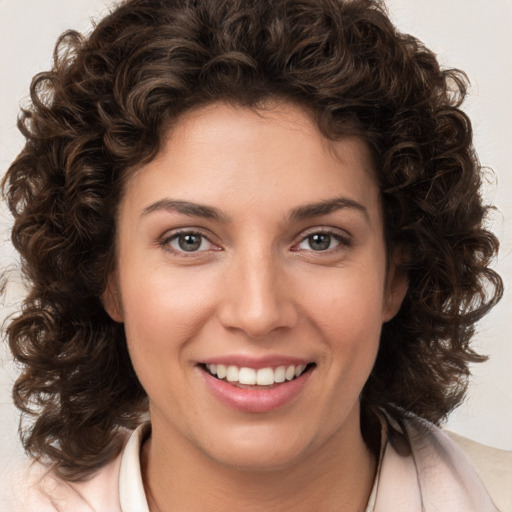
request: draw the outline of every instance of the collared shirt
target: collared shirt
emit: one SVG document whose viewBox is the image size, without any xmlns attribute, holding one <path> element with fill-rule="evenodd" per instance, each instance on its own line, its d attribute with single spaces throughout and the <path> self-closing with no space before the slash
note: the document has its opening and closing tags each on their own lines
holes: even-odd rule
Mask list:
<svg viewBox="0 0 512 512">
<path fill-rule="evenodd" d="M 493 502 L 483 483 L 465 455 L 447 435 L 434 426 L 420 419 L 411 417 L 400 427 L 388 421 L 384 436 L 377 473 L 366 510 L 367 512 L 512 512 L 512 508 L 498 508 Z M 131 434 L 121 454 L 86 482 L 74 483 L 66 482 L 39 465 L 32 465 L 30 471 L 13 483 L 16 492 L 2 511 L 17 512 L 149 512 L 141 474 L 140 457 L 142 443 L 149 433 L 150 425 L 145 422 Z M 509 499 L 511 491 L 507 490 L 505 499 Z"/>
<path fill-rule="evenodd" d="M 142 479 L 140 464 L 140 453 L 143 442 L 151 430 L 149 422 L 141 425 L 136 429 L 130 438 L 125 448 L 121 459 L 119 485 L 120 504 L 122 512 L 149 512 L 149 508 L 147 502 Z M 382 446 L 378 465 L 376 475 L 368 503 L 365 512 L 374 512 L 379 477 L 382 458 L 384 451 Z"/>
</svg>

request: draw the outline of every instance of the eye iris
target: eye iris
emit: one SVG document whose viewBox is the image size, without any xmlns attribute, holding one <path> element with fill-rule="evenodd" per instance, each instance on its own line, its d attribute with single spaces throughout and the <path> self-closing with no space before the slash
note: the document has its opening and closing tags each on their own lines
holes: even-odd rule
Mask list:
<svg viewBox="0 0 512 512">
<path fill-rule="evenodd" d="M 317 234 L 319 233 L 309 236 L 309 244 L 312 249 L 317 251 L 324 250 L 328 249 L 330 245 L 331 241 L 331 236 L 327 234 Z"/>
<path fill-rule="evenodd" d="M 190 252 L 198 250 L 200 248 L 202 240 L 200 235 L 192 234 L 184 234 L 179 236 L 178 241 L 179 246 L 182 250 Z"/>
</svg>

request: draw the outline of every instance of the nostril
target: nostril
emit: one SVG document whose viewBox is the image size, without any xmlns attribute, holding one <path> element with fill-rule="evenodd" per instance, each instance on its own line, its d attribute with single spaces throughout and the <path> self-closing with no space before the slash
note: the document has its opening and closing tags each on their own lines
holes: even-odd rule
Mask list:
<svg viewBox="0 0 512 512">
<path fill-rule="evenodd" d="M 243 301 L 224 306 L 219 316 L 224 327 L 228 329 L 242 331 L 250 338 L 257 339 L 267 336 L 277 330 L 291 328 L 297 323 L 297 316 L 294 310 L 291 306 L 284 304 L 274 304 L 270 307 L 262 304 L 257 305 L 253 304 L 248 306 L 243 304 Z"/>
<path fill-rule="evenodd" d="M 255 339 L 264 337 L 278 329 L 291 327 L 297 323 L 297 314 L 290 288 L 284 281 L 285 272 L 279 272 L 278 264 L 266 250 L 254 251 L 249 255 L 243 254 L 238 256 L 231 269 L 233 272 L 228 277 L 221 301 L 218 305 L 219 318 L 226 328 L 243 331 L 247 336 Z"/>
</svg>

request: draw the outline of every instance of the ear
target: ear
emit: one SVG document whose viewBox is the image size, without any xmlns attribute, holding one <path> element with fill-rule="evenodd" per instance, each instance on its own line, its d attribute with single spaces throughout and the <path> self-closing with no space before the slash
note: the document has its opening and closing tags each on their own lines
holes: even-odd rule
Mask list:
<svg viewBox="0 0 512 512">
<path fill-rule="evenodd" d="M 114 272 L 112 272 L 107 281 L 107 285 L 101 297 L 102 304 L 105 310 L 112 319 L 116 322 L 123 323 L 124 321 L 124 316 L 121 303 L 118 283 Z"/>
<path fill-rule="evenodd" d="M 402 247 L 397 247 L 393 252 L 387 274 L 384 302 L 383 314 L 382 321 L 386 322 L 392 319 L 398 312 L 408 289 L 408 279 L 404 269 L 404 265 L 408 258 L 407 251 Z"/>
</svg>

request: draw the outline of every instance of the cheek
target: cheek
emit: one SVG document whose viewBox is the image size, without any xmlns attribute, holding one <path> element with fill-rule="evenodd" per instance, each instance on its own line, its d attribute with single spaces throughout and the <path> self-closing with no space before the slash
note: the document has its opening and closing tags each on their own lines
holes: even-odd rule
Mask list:
<svg viewBox="0 0 512 512">
<path fill-rule="evenodd" d="M 159 352 L 182 345 L 195 336 L 214 307 L 215 293 L 215 286 L 207 279 L 193 279 L 189 276 L 173 272 L 168 268 L 162 266 L 152 269 L 146 268 L 137 280 L 127 279 L 123 282 L 121 273 L 122 302 L 125 321 L 126 336 L 129 344 L 136 351 L 140 345 L 157 350 L 154 354 L 155 358 L 162 356 Z"/>
<path fill-rule="evenodd" d="M 334 332 L 338 331 L 347 335 L 352 334 L 351 339 L 359 334 L 380 332 L 384 303 L 383 276 L 370 270 L 358 272 L 346 269 L 327 277 L 321 281 L 317 281 L 317 292 L 308 296 L 307 306 L 319 325 Z"/>
<path fill-rule="evenodd" d="M 362 386 L 373 366 L 379 344 L 382 325 L 383 285 L 380 273 L 362 272 L 340 272 L 336 278 L 332 277 L 318 283 L 322 293 L 310 294 L 307 303 L 303 305 L 316 330 L 327 347 L 331 365 L 337 379 L 346 380 L 345 385 Z"/>
</svg>

